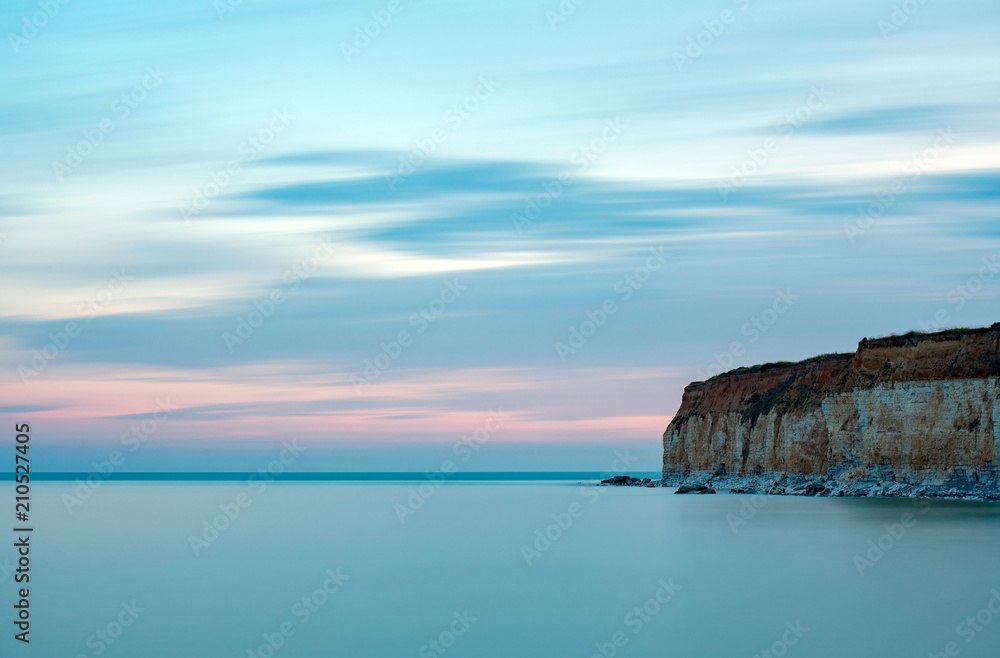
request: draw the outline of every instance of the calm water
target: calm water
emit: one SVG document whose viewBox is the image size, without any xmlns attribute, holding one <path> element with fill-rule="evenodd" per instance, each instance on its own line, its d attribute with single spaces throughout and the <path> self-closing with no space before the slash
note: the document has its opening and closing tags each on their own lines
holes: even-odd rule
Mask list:
<svg viewBox="0 0 1000 658">
<path fill-rule="evenodd" d="M 1000 652 L 1000 612 L 1000 505 L 936 503 L 928 509 L 903 501 L 674 495 L 668 490 L 587 487 L 576 483 L 464 483 L 444 485 L 401 523 L 397 515 L 417 483 L 273 483 L 262 491 L 237 483 L 106 483 L 70 514 L 61 499 L 74 485 L 48 482 L 34 485 L 32 576 L 33 642 L 28 650 L 12 640 L 13 579 L 0 570 L 2 656 L 266 657 L 519 656 L 751 657 L 766 649 L 780 655 L 811 657 L 939 655 L 951 641 L 961 656 L 995 658 Z M 250 504 L 196 555 L 189 539 L 242 494 Z M 6 525 L 0 557 L 13 563 L 13 538 Z M 12 485 L 2 484 L 0 501 L 12 501 Z M 873 540 L 887 549 L 866 557 Z M 554 540 L 537 540 L 547 530 Z"/>
</svg>

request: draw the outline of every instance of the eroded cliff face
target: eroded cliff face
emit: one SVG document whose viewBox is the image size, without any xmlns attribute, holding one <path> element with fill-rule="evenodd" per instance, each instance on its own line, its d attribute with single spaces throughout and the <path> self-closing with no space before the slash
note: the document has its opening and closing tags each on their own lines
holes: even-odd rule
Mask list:
<svg viewBox="0 0 1000 658">
<path fill-rule="evenodd" d="M 665 479 L 693 473 L 734 476 L 806 475 L 855 480 L 895 480 L 908 483 L 941 482 L 961 476 L 996 480 L 1000 456 L 1000 322 L 989 329 L 864 340 L 854 354 L 825 356 L 795 364 L 763 366 L 735 371 L 686 387 L 680 409 L 664 434 L 663 474 Z"/>
</svg>

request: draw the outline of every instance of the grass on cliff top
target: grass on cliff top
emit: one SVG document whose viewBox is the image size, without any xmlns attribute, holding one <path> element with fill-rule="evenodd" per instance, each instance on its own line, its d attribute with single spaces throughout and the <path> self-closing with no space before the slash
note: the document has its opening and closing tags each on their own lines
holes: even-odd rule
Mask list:
<svg viewBox="0 0 1000 658">
<path fill-rule="evenodd" d="M 728 376 L 738 374 L 748 374 L 764 372 L 776 368 L 803 365 L 827 359 L 842 357 L 852 357 L 855 353 L 827 353 L 796 362 L 783 361 L 736 368 L 712 377 L 706 381 L 710 382 Z M 874 338 L 862 338 L 861 343 L 920 337 L 981 334 L 1000 330 L 1000 321 L 988 327 L 970 328 L 955 328 L 934 332 L 923 332 L 911 331 L 904 334 L 895 334 Z M 696 381 L 691 384 L 703 384 L 705 381 Z"/>
<path fill-rule="evenodd" d="M 988 333 L 1000 330 L 1000 321 L 988 327 L 970 328 L 952 328 L 934 332 L 926 332 L 910 331 L 904 334 L 892 334 L 884 336 L 869 338 L 863 338 L 861 343 L 880 341 L 887 341 L 895 339 L 921 337 L 956 335 L 979 334 Z"/>
<path fill-rule="evenodd" d="M 796 362 L 783 361 L 736 368 L 712 377 L 705 381 L 712 381 L 735 374 L 750 374 L 762 372 L 777 368 L 802 365 L 834 358 L 853 357 L 855 353 L 827 353 Z M 695 384 L 704 383 L 706 382 L 691 382 Z"/>
</svg>

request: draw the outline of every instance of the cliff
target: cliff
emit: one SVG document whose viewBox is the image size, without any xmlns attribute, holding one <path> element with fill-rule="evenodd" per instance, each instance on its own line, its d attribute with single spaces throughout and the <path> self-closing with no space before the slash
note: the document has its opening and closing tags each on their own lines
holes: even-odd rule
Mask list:
<svg viewBox="0 0 1000 658">
<path fill-rule="evenodd" d="M 1000 459 L 1000 322 L 989 328 L 861 340 L 856 353 L 828 355 L 797 363 L 772 364 L 735 370 L 686 387 L 680 408 L 663 435 L 663 484 L 696 483 L 756 492 L 850 495 L 945 495 L 991 499 L 997 496 Z"/>
</svg>

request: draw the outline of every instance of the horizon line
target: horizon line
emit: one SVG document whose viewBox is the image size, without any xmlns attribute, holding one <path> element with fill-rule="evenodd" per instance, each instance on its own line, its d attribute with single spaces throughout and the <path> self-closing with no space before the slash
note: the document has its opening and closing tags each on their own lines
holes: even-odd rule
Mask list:
<svg viewBox="0 0 1000 658">
<path fill-rule="evenodd" d="M 31 475 L 32 481 L 71 481 L 92 479 L 96 476 L 100 482 L 113 481 L 220 481 L 232 482 L 253 479 L 265 479 L 269 481 L 397 481 L 426 480 L 442 482 L 453 481 L 479 481 L 498 480 L 503 481 L 546 480 L 603 479 L 622 473 L 591 471 L 489 471 L 460 473 L 397 471 L 353 472 L 291 472 L 275 474 L 262 470 L 253 472 L 200 471 L 186 472 L 173 471 L 100 473 L 95 471 L 87 472 L 39 472 Z M 14 482 L 14 472 L 0 472 L 0 482 Z M 645 471 L 632 474 L 646 477 L 661 476 L 659 472 Z"/>
</svg>

